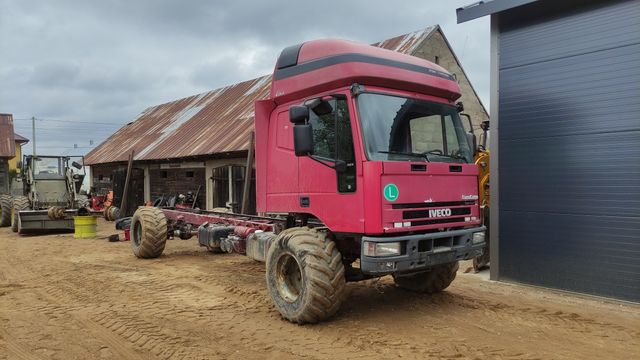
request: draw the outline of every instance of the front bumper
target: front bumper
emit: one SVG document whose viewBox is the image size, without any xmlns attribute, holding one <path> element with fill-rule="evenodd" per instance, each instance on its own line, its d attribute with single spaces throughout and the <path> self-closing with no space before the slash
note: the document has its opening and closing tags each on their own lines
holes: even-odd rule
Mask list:
<svg viewBox="0 0 640 360">
<path fill-rule="evenodd" d="M 472 240 L 473 233 L 486 231 L 485 226 L 474 228 L 422 234 L 387 237 L 377 237 L 363 236 L 361 243 L 361 270 L 364 274 L 379 275 L 408 272 L 413 272 L 427 269 L 434 266 L 461 260 L 467 260 L 481 255 L 486 245 L 484 242 L 474 244 Z M 379 243 L 392 242 L 402 242 L 403 255 L 381 257 L 374 257 L 366 256 L 363 247 L 366 242 L 375 242 Z"/>
</svg>

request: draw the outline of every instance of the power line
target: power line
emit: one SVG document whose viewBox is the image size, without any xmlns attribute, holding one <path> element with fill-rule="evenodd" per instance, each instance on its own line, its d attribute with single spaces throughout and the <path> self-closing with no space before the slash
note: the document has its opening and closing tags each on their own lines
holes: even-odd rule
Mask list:
<svg viewBox="0 0 640 360">
<path fill-rule="evenodd" d="M 127 124 L 130 122 L 124 123 L 96 122 L 82 121 L 66 120 L 56 119 L 40 118 L 36 118 L 36 121 L 57 122 L 66 123 L 87 124 L 91 124 L 110 125 L 122 126 Z M 33 119 L 27 118 L 15 118 L 12 120 L 17 121 L 30 121 Z"/>
</svg>

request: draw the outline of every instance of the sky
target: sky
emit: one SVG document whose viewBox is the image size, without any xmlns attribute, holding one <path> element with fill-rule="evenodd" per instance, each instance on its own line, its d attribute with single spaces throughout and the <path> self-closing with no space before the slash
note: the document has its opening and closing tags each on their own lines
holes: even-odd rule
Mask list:
<svg viewBox="0 0 640 360">
<path fill-rule="evenodd" d="M 271 73 L 278 55 L 284 47 L 318 38 L 339 38 L 371 43 L 439 24 L 460 60 L 470 80 L 487 108 L 489 103 L 489 23 L 487 17 L 456 25 L 455 9 L 470 4 L 475 0 L 338 1 L 328 0 L 320 2 L 291 1 L 197 0 L 76 0 L 37 1 L 25 0 L 0 0 L 0 113 L 13 113 L 16 132 L 31 139 L 31 118 L 35 117 L 38 154 L 80 155 L 85 154 L 148 107 Z M 31 144 L 27 144 L 25 153 L 31 153 Z"/>
</svg>

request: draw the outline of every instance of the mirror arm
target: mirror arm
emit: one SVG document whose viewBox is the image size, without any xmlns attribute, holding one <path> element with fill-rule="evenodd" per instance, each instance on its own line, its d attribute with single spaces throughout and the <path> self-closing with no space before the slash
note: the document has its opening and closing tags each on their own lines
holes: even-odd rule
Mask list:
<svg viewBox="0 0 640 360">
<path fill-rule="evenodd" d="M 309 158 L 319 163 L 332 169 L 336 169 L 335 165 L 331 165 L 328 163 L 324 161 L 319 159 L 314 155 L 308 155 Z"/>
</svg>

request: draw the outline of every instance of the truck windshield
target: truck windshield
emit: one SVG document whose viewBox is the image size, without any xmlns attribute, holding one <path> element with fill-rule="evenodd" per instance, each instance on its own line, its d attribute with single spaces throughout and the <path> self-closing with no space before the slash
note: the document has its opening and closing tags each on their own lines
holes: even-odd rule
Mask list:
<svg viewBox="0 0 640 360">
<path fill-rule="evenodd" d="M 368 93 L 362 93 L 357 99 L 366 152 L 370 160 L 421 161 L 459 163 L 467 163 L 472 162 L 472 156 L 465 132 L 455 107 L 449 105 L 428 101 L 388 95 Z"/>
</svg>

